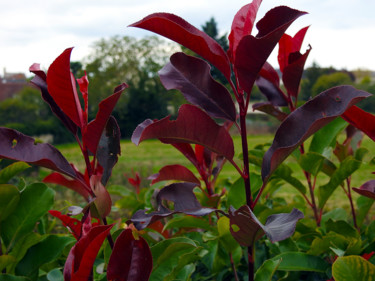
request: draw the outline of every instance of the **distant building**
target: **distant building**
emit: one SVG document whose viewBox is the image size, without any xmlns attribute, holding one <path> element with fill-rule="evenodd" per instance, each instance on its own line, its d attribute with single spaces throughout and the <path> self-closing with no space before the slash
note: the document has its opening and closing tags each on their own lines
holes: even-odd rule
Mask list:
<svg viewBox="0 0 375 281">
<path fill-rule="evenodd" d="M 0 75 L 0 101 L 2 101 L 13 96 L 18 92 L 28 85 L 28 83 L 25 74 L 21 73 L 10 73 L 6 72 L 6 70 L 4 67 L 3 76 Z"/>
</svg>

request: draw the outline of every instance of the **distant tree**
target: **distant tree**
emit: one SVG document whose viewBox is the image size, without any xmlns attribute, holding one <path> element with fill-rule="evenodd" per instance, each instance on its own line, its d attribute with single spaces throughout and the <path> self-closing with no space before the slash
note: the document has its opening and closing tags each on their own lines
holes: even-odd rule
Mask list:
<svg viewBox="0 0 375 281">
<path fill-rule="evenodd" d="M 344 85 L 349 85 L 353 84 L 353 80 L 351 78 L 348 73 L 342 72 L 334 72 L 336 73 L 327 74 L 320 76 L 315 83 L 312 88 L 312 96 L 316 96 L 318 94 L 335 86 Z"/>
</svg>

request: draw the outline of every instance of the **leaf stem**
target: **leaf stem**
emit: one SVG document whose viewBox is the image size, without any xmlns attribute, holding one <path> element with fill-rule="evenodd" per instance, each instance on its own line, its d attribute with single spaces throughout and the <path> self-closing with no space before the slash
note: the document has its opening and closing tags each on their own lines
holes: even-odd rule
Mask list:
<svg viewBox="0 0 375 281">
<path fill-rule="evenodd" d="M 114 242 L 112 237 L 110 233 L 109 234 L 108 232 L 107 239 L 112 250 L 113 250 L 114 246 Z M 104 218 L 106 217 L 102 218 L 103 222 L 104 225 L 108 225 L 106 218 Z"/>
<path fill-rule="evenodd" d="M 347 195 L 350 202 L 351 209 L 353 220 L 353 224 L 355 228 L 359 231 L 360 231 L 357 224 L 356 214 L 355 210 L 352 196 L 351 189 L 350 177 L 346 179 L 347 185 L 348 190 Z"/>
<path fill-rule="evenodd" d="M 232 253 L 229 253 L 231 264 L 234 275 L 236 281 L 240 281 L 239 280 L 235 266 L 233 258 Z"/>
</svg>

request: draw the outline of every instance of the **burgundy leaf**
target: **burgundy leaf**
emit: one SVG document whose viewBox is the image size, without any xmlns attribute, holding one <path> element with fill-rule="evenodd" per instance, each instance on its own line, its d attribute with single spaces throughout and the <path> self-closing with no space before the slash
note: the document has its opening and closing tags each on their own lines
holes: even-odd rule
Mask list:
<svg viewBox="0 0 375 281">
<path fill-rule="evenodd" d="M 107 275 L 108 280 L 125 281 L 142 281 L 149 280 L 153 265 L 151 251 L 146 241 L 140 236 L 136 239 L 133 237 L 132 230 L 128 228 L 123 231 L 117 238 L 108 264 Z"/>
<path fill-rule="evenodd" d="M 83 135 L 83 140 L 85 144 L 92 153 L 96 155 L 99 142 L 108 120 L 114 108 L 120 97 L 122 92 L 129 86 L 124 83 L 114 89 L 114 94 L 105 99 L 99 103 L 99 109 L 95 119 L 91 121 L 88 125 L 86 130 Z"/>
<path fill-rule="evenodd" d="M 202 108 L 213 118 L 222 118 L 230 121 L 235 122 L 236 118 L 236 109 L 230 94 L 224 86 L 213 79 L 210 73 L 210 65 L 201 59 L 187 55 L 181 52 L 171 55 L 170 62 L 163 67 L 159 72 L 160 79 L 164 86 L 167 90 L 174 89 L 180 90 L 186 99 L 189 102 Z"/>
<path fill-rule="evenodd" d="M 31 81 L 31 83 L 38 87 L 40 89 L 42 96 L 43 100 L 49 105 L 53 113 L 59 118 L 66 128 L 72 132 L 75 136 L 77 133 L 77 126 L 60 108 L 53 99 L 51 95 L 49 93 L 47 88 L 46 75 L 40 68 L 40 64 L 33 64 L 29 69 L 30 71 L 36 75 Z"/>
<path fill-rule="evenodd" d="M 64 269 L 64 281 L 87 281 L 91 275 L 94 262 L 103 242 L 109 233 L 113 225 L 100 225 L 91 228 L 87 233 L 83 235 L 79 241 L 72 247 L 67 258 Z"/>
<path fill-rule="evenodd" d="M 352 106 L 344 112 L 341 116 L 343 119 L 355 127 L 363 132 L 374 141 L 375 141 L 375 116 L 361 109 L 356 106 Z"/>
<path fill-rule="evenodd" d="M 230 231 L 237 242 L 244 246 L 253 246 L 255 242 L 265 234 L 266 234 L 272 243 L 284 240 L 293 235 L 297 222 L 305 216 L 298 209 L 294 209 L 289 213 L 274 214 L 268 217 L 266 221 L 265 225 L 261 224 L 248 206 L 245 205 L 236 210 L 231 207 L 229 214 L 230 222 Z"/>
<path fill-rule="evenodd" d="M 279 127 L 277 131 L 272 145 L 263 157 L 262 174 L 263 181 L 266 181 L 275 169 L 283 162 L 285 158 L 309 137 L 321 128 L 345 112 L 350 106 L 371 95 L 363 91 L 357 90 L 351 86 L 338 86 L 330 89 L 320 94 L 297 109 L 288 116 Z"/>
<path fill-rule="evenodd" d="M 281 37 L 294 20 L 307 13 L 284 6 L 280 6 L 269 11 L 257 24 L 259 32 L 256 37 L 249 35 L 243 37 L 238 45 L 235 60 L 235 70 L 237 74 L 240 86 L 245 92 L 250 93 L 257 77 L 262 67 Z"/>
<path fill-rule="evenodd" d="M 172 121 L 167 117 L 158 121 L 146 120 L 137 127 L 133 133 L 132 138 L 132 142 L 137 145 L 144 140 L 156 138 L 160 139 L 164 143 L 192 143 L 199 144 L 220 155 L 224 155 L 228 160 L 232 160 L 234 153 L 234 148 L 232 139 L 230 135 L 224 127 L 220 126 L 203 111 L 192 105 L 185 104 L 180 107 L 177 120 Z"/>
<path fill-rule="evenodd" d="M 284 69 L 284 71 L 282 77 L 285 88 L 287 89 L 288 95 L 295 97 L 298 97 L 300 83 L 302 76 L 306 60 L 311 50 L 311 46 L 303 55 L 298 52 L 292 53 L 289 55 L 290 62 Z"/>
<path fill-rule="evenodd" d="M 12 129 L 4 128 L 0 127 L 0 158 L 3 158 L 21 161 L 40 166 L 65 174 L 73 178 L 77 178 L 76 173 L 69 163 L 57 149 L 51 145 L 46 143 L 38 143 L 32 138 Z"/>
<path fill-rule="evenodd" d="M 354 191 L 362 195 L 372 199 L 375 200 L 375 180 L 371 180 L 365 183 L 359 188 L 353 188 Z"/>
<path fill-rule="evenodd" d="M 72 47 L 64 51 L 51 65 L 48 70 L 47 75 L 47 81 L 48 91 L 56 103 L 67 116 L 78 126 L 82 129 L 87 121 L 83 119 L 83 114 L 76 87 L 76 83 L 73 75 L 70 70 L 70 58 Z"/>
<path fill-rule="evenodd" d="M 286 34 L 283 35 L 279 41 L 279 45 L 278 60 L 281 72 L 284 72 L 284 68 L 290 63 L 289 61 L 289 57 L 291 53 L 299 52 L 301 48 L 305 35 L 309 27 L 308 25 L 307 27 L 303 28 L 296 33 L 294 37 L 292 37 Z"/>
<path fill-rule="evenodd" d="M 171 180 L 175 180 L 194 183 L 198 185 L 200 185 L 200 181 L 199 180 L 189 169 L 184 166 L 180 165 L 170 165 L 163 167 L 158 173 L 149 177 L 152 181 L 152 184 L 154 184 L 161 181 Z"/>
<path fill-rule="evenodd" d="M 189 143 L 173 143 L 172 145 L 184 155 L 194 166 L 198 168 L 198 163 L 196 158 L 195 153 L 192 147 Z"/>
<path fill-rule="evenodd" d="M 121 155 L 120 137 L 120 129 L 115 118 L 111 115 L 107 122 L 104 133 L 102 133 L 96 155 L 100 166 L 104 169 L 101 181 L 103 185 L 106 185 L 112 173 L 112 170 L 118 160 L 118 155 Z"/>
<path fill-rule="evenodd" d="M 99 214 L 100 218 L 105 218 L 110 213 L 112 205 L 112 201 L 110 196 L 108 192 L 104 186 L 101 182 L 101 177 L 96 175 L 92 175 L 90 179 L 90 183 L 93 191 L 96 197 L 94 203 Z"/>
<path fill-rule="evenodd" d="M 80 181 L 76 179 L 70 180 L 66 178 L 62 175 L 59 173 L 55 172 L 45 177 L 43 180 L 44 183 L 49 183 L 61 185 L 73 190 L 77 192 L 81 195 L 88 201 L 90 200 L 90 199 L 93 195 L 90 188 L 86 185 L 83 184 L 83 181 Z"/>
<path fill-rule="evenodd" d="M 215 209 L 202 207 L 198 201 L 193 191 L 197 184 L 193 183 L 175 183 L 170 185 L 169 185 L 160 190 L 156 196 L 157 211 L 152 212 L 147 214 L 145 210 L 139 210 L 132 216 L 131 220 L 134 224 L 137 229 L 140 230 L 145 228 L 149 225 L 156 221 L 171 215 L 178 213 L 184 213 L 188 215 L 199 216 L 203 216 L 217 210 Z M 163 204 L 163 200 L 171 201 L 174 205 L 174 209 L 172 210 L 167 207 Z"/>
<path fill-rule="evenodd" d="M 279 110 L 279 109 L 269 102 L 265 102 L 263 103 L 257 103 L 253 105 L 253 110 L 257 110 L 268 114 L 275 117 L 276 118 L 280 121 L 282 121 L 289 115 L 285 113 Z"/>
<path fill-rule="evenodd" d="M 88 78 L 86 72 L 85 72 L 84 76 L 79 79 L 77 79 L 77 82 L 79 86 L 80 91 L 82 95 L 84 103 L 84 110 L 82 111 L 83 117 L 84 123 L 85 121 L 85 126 L 87 125 L 88 115 L 88 87 L 89 83 Z"/>
<path fill-rule="evenodd" d="M 170 39 L 190 49 L 208 61 L 219 69 L 229 81 L 230 79 L 231 72 L 229 60 L 225 52 L 219 44 L 212 38 L 181 18 L 175 15 L 167 13 L 154 13 L 135 23 L 129 26 L 141 28 L 154 32 Z"/>
<path fill-rule="evenodd" d="M 61 214 L 61 212 L 54 210 L 50 210 L 49 213 L 53 216 L 59 219 L 60 219 L 64 226 L 68 228 L 69 230 L 77 240 L 80 238 L 81 234 L 81 229 L 82 225 L 80 220 L 76 219 L 71 217 L 70 216 Z"/>
<path fill-rule="evenodd" d="M 252 3 L 246 5 L 241 8 L 236 14 L 232 22 L 231 31 L 228 38 L 229 42 L 229 49 L 228 53 L 229 53 L 232 60 L 235 56 L 237 47 L 241 39 L 246 35 L 250 35 L 255 21 L 258 10 L 262 0 L 253 0 Z"/>
</svg>

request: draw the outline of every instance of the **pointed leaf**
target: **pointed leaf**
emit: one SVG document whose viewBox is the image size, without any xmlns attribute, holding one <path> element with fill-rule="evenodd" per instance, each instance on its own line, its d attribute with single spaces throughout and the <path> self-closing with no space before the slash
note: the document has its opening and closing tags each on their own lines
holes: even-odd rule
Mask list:
<svg viewBox="0 0 375 281">
<path fill-rule="evenodd" d="M 361 109 L 356 106 L 352 106 L 347 110 L 343 113 L 341 117 L 346 121 L 363 132 L 374 141 L 375 141 L 375 116 L 372 114 L 365 111 Z"/>
<path fill-rule="evenodd" d="M 375 281 L 375 265 L 371 263 L 363 258 L 359 256 L 346 256 L 344 257 L 339 257 L 334 263 L 332 267 L 332 272 L 333 278 L 337 281 L 363 280 L 370 281 Z"/>
<path fill-rule="evenodd" d="M 56 103 L 67 116 L 78 126 L 82 129 L 86 123 L 83 118 L 83 114 L 76 87 L 76 82 L 70 70 L 70 56 L 73 48 L 68 48 L 58 57 L 55 60 L 50 66 L 47 73 L 47 81 L 48 91 Z"/>
<path fill-rule="evenodd" d="M 294 20 L 307 13 L 284 6 L 280 6 L 269 11 L 257 24 L 259 32 L 256 37 L 249 35 L 243 37 L 239 43 L 238 46 L 234 63 L 240 85 L 243 90 L 248 93 L 251 93 L 252 88 L 257 77 L 264 64 L 281 37 Z"/>
<path fill-rule="evenodd" d="M 276 118 L 280 121 L 282 121 L 289 115 L 285 113 L 279 110 L 279 109 L 269 102 L 265 102 L 263 103 L 257 103 L 253 105 L 253 111 L 256 110 L 263 112 L 272 116 Z"/>
<path fill-rule="evenodd" d="M 241 8 L 236 14 L 233 20 L 230 33 L 228 38 L 229 42 L 230 57 L 235 58 L 236 50 L 239 43 L 242 38 L 246 35 L 250 35 L 252 31 L 253 25 L 254 25 L 257 13 L 262 0 L 253 0 L 252 3 L 246 5 Z"/>
<path fill-rule="evenodd" d="M 18 174 L 22 172 L 30 167 L 31 166 L 26 163 L 22 162 L 15 162 L 5 167 L 0 170 L 0 184 L 4 184 L 9 182 L 8 181 Z"/>
<path fill-rule="evenodd" d="M 75 178 L 77 174 L 60 152 L 54 147 L 49 144 L 41 143 L 36 143 L 34 139 L 15 130 L 0 127 L 0 158 L 3 158 L 21 161 L 40 166 L 57 171 Z"/>
<path fill-rule="evenodd" d="M 187 55 L 181 52 L 172 55 L 169 63 L 164 66 L 159 72 L 160 79 L 164 86 L 167 90 L 174 89 L 180 90 L 188 102 L 189 102 L 202 108 L 213 118 L 222 118 L 230 121 L 235 122 L 236 118 L 236 110 L 231 96 L 227 89 L 221 84 L 212 78 L 210 71 L 210 65 L 201 59 Z"/>
<path fill-rule="evenodd" d="M 291 153 L 305 140 L 321 128 L 343 113 L 352 105 L 370 95 L 365 92 L 357 90 L 350 86 L 338 86 L 330 89 L 320 94 L 297 109 L 288 116 L 279 127 L 277 131 L 272 145 L 266 153 L 263 160 L 262 169 L 262 177 L 265 182 L 271 174 L 287 157 Z"/>
<path fill-rule="evenodd" d="M 8 184 L 0 184 L 0 222 L 6 219 L 16 208 L 18 204 L 20 198 L 20 194 L 19 190 L 15 186 Z"/>
<path fill-rule="evenodd" d="M 137 145 L 142 141 L 147 139 L 158 138 L 164 143 L 192 143 L 199 144 L 218 154 L 223 156 L 232 161 L 234 154 L 234 148 L 232 138 L 224 127 L 218 125 L 204 112 L 198 108 L 192 105 L 184 104 L 180 108 L 177 120 L 175 121 L 170 121 L 168 117 L 158 121 L 147 120 L 140 124 L 135 130 L 132 136 L 132 142 Z"/>
<path fill-rule="evenodd" d="M 200 181 L 189 169 L 184 166 L 180 165 L 168 165 L 159 170 L 159 173 L 158 173 L 147 178 L 152 180 L 152 181 L 151 185 L 161 181 L 171 180 L 175 180 L 194 183 L 198 185 L 200 185 Z"/>
<path fill-rule="evenodd" d="M 88 124 L 87 129 L 83 135 L 83 140 L 85 144 L 92 153 L 96 155 L 100 139 L 113 110 L 119 99 L 122 92 L 129 86 L 124 83 L 115 88 L 114 94 L 105 99 L 99 103 L 99 109 L 95 119 Z"/>
<path fill-rule="evenodd" d="M 354 191 L 362 195 L 372 199 L 375 200 L 375 180 L 371 180 L 369 181 L 368 181 L 362 185 L 361 186 L 360 188 L 353 188 Z"/>
<path fill-rule="evenodd" d="M 271 281 L 274 274 L 281 262 L 281 259 L 277 259 L 279 260 L 268 260 L 263 263 L 256 272 L 255 275 L 255 281 Z"/>
<path fill-rule="evenodd" d="M 315 256 L 300 252 L 286 252 L 278 255 L 271 259 L 275 261 L 281 259 L 281 262 L 277 270 L 290 271 L 299 271 L 320 272 L 325 273 L 329 266 L 329 265 L 323 258 Z"/>
<path fill-rule="evenodd" d="M 94 202 L 97 210 L 98 211 L 101 218 L 105 218 L 110 213 L 112 205 L 112 201 L 110 196 L 108 192 L 100 180 L 101 180 L 100 176 L 94 175 L 90 177 L 90 184 L 94 193 L 96 197 Z"/>
<path fill-rule="evenodd" d="M 81 235 L 81 231 L 82 225 L 80 220 L 73 218 L 70 216 L 61 214 L 61 212 L 54 210 L 50 210 L 49 213 L 53 216 L 59 219 L 60 219 L 64 226 L 68 228 L 69 230 L 77 240 L 79 239 Z"/>
<path fill-rule="evenodd" d="M 190 49 L 199 55 L 218 68 L 224 75 L 229 82 L 231 73 L 229 60 L 225 52 L 219 44 L 212 38 L 205 33 L 196 28 L 181 18 L 175 15 L 167 13 L 154 13 L 135 23 L 129 26 L 141 28 L 154 32 L 172 40 Z"/>
<path fill-rule="evenodd" d="M 181 152 L 194 166 L 198 168 L 198 161 L 197 161 L 195 153 L 190 143 L 173 143 L 171 145 Z"/>
<path fill-rule="evenodd" d="M 34 64 L 28 69 L 36 75 L 31 81 L 31 83 L 38 87 L 40 89 L 42 96 L 43 100 L 49 105 L 53 113 L 59 118 L 66 128 L 72 132 L 74 136 L 75 135 L 77 134 L 77 126 L 62 110 L 56 103 L 48 91 L 48 89 L 46 79 L 47 77 L 45 73 L 40 69 L 40 65 L 38 64 Z"/>
<path fill-rule="evenodd" d="M 139 281 L 148 280 L 152 270 L 153 265 L 151 251 L 146 241 L 141 236 L 136 239 L 133 237 L 132 230 L 128 228 L 123 231 L 116 240 L 108 265 L 107 273 L 107 277 L 109 280 L 130 281 Z"/>
</svg>

